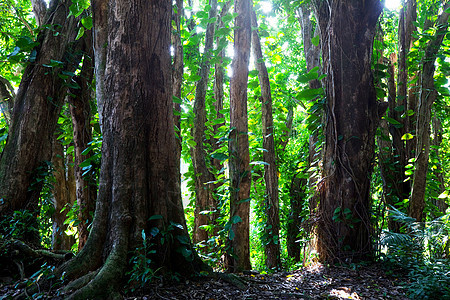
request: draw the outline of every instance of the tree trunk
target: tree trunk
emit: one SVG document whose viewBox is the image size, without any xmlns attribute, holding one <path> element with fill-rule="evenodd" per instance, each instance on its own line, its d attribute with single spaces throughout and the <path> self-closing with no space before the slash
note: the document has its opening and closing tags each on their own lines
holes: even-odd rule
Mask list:
<svg viewBox="0 0 450 300">
<path fill-rule="evenodd" d="M 79 87 L 70 90 L 71 94 L 68 98 L 70 103 L 70 112 L 72 117 L 73 131 L 75 176 L 76 184 L 76 197 L 79 210 L 79 217 L 78 233 L 79 237 L 78 246 L 78 250 L 82 249 L 87 240 L 89 234 L 88 227 L 92 222 L 92 217 L 95 207 L 95 201 L 97 194 L 97 187 L 95 179 L 87 176 L 83 176 L 84 171 L 80 164 L 87 159 L 91 157 L 91 152 L 85 155 L 81 154 L 92 140 L 91 115 L 92 86 L 93 74 L 93 57 L 92 38 L 88 32 L 84 37 L 85 44 L 84 49 L 85 52 L 81 74 L 74 79 Z"/>
<path fill-rule="evenodd" d="M 14 103 L 15 95 L 14 89 L 9 81 L 5 78 L 1 76 L 0 77 L 0 109 L 9 127 L 10 125 L 11 117 Z"/>
<path fill-rule="evenodd" d="M 436 56 L 440 48 L 448 28 L 448 21 L 450 14 L 446 12 L 450 6 L 450 1 L 443 6 L 443 11 L 436 21 L 436 29 L 435 37 L 431 39 L 425 50 L 424 62 L 419 75 L 419 85 L 420 91 L 418 99 L 416 130 L 416 137 L 415 166 L 414 177 L 410 201 L 409 215 L 420 222 L 425 221 L 425 217 L 423 213 L 425 206 L 426 176 L 428 169 L 428 165 L 430 146 L 430 132 L 431 112 L 432 106 L 436 98 L 437 94 L 434 84 L 434 77 Z"/>
<path fill-rule="evenodd" d="M 47 16 L 49 28 L 42 31 L 38 38 L 39 44 L 36 49 L 37 55 L 35 62 L 30 63 L 25 70 L 16 98 L 7 142 L 0 158 L 0 195 L 3 200 L 0 206 L 0 214 L 4 215 L 20 209 L 27 209 L 37 214 L 37 206 L 42 184 L 34 184 L 40 175 L 37 169 L 51 159 L 51 147 L 58 117 L 64 100 L 67 87 L 64 80 L 60 77 L 62 71 L 74 72 L 79 62 L 79 56 L 75 55 L 73 48 L 76 35 L 77 20 L 72 16 L 68 18 L 70 1 L 54 1 Z M 59 34 L 55 34 L 56 29 Z"/>
<path fill-rule="evenodd" d="M 261 106 L 262 124 L 263 146 L 263 160 L 266 164 L 264 166 L 264 177 L 266 193 L 264 194 L 265 200 L 266 226 L 265 228 L 267 240 L 264 241 L 266 260 L 266 267 L 273 270 L 279 270 L 281 266 L 279 235 L 280 227 L 279 207 L 278 186 L 278 172 L 275 157 L 275 153 L 272 106 L 272 101 L 270 84 L 268 71 L 264 62 L 258 30 L 257 17 L 254 9 L 251 16 L 252 32 L 252 45 L 255 62 L 261 89 Z"/>
<path fill-rule="evenodd" d="M 73 199 L 70 194 L 71 190 L 69 188 L 69 180 L 68 176 L 70 173 L 66 166 L 64 151 L 64 147 L 55 137 L 53 144 L 53 155 L 52 162 L 54 170 L 53 174 L 55 178 L 54 191 L 53 189 L 55 211 L 53 217 L 52 248 L 54 250 L 70 250 L 75 241 L 74 236 L 68 236 L 65 232 L 68 227 L 64 222 L 68 216 L 66 216 L 68 209 L 74 204 Z M 65 206 L 69 204 L 69 207 Z M 73 168 L 71 168 L 72 172 Z"/>
<path fill-rule="evenodd" d="M 436 178 L 439 183 L 439 194 L 443 193 L 446 189 L 445 188 L 444 174 L 443 173 L 439 151 L 443 140 L 443 135 L 442 124 L 439 118 L 434 114 L 432 121 L 433 134 L 434 138 L 432 140 L 433 149 L 436 157 L 439 161 L 437 168 L 434 170 Z M 433 203 L 436 207 L 438 214 L 434 214 L 433 217 L 438 217 L 442 214 L 445 214 L 448 206 L 444 199 L 437 198 L 439 199 L 433 199 Z"/>
<path fill-rule="evenodd" d="M 68 299 L 104 298 L 112 299 L 119 296 L 118 291 L 127 266 L 129 252 L 142 245 L 142 231 L 146 232 L 154 253 L 150 255 L 153 271 L 161 267 L 161 272 L 169 271 L 178 272 L 183 275 L 192 275 L 203 265 L 193 251 L 187 231 L 181 199 L 174 130 L 171 73 L 170 40 L 172 3 L 165 1 L 136 1 L 131 2 L 98 0 L 93 2 L 93 8 L 98 10 L 94 20 L 94 26 L 100 26 L 107 35 L 103 40 L 107 41 L 106 63 L 96 62 L 97 69 L 105 66 L 104 75 L 103 132 L 102 161 L 99 191 L 92 229 L 86 244 L 77 257 L 63 265 L 56 273 L 56 278 L 65 272 L 65 280 L 79 279 L 72 284 L 76 287 Z"/>
<path fill-rule="evenodd" d="M 212 183 L 216 178 L 211 172 L 207 164 L 208 156 L 204 144 L 206 140 L 205 132 L 207 119 L 206 108 L 206 94 L 207 90 L 211 64 L 211 54 L 214 42 L 215 22 L 210 22 L 207 26 L 205 41 L 205 45 L 199 72 L 200 79 L 197 84 L 194 105 L 194 125 L 192 129 L 192 133 L 193 139 L 196 145 L 191 150 L 193 166 L 194 166 L 195 189 L 196 193 L 195 216 L 193 235 L 193 239 L 195 243 L 201 242 L 206 243 L 209 238 L 210 234 L 202 227 L 211 224 L 211 213 L 205 213 L 215 211 L 217 207 L 216 199 L 214 197 L 213 191 L 214 187 Z M 217 18 L 217 0 L 210 0 L 208 4 L 212 7 L 209 11 L 209 19 Z"/>
<path fill-rule="evenodd" d="M 287 228 L 287 245 L 288 256 L 294 259 L 294 262 L 300 262 L 300 258 L 302 246 L 299 242 L 297 242 L 300 229 L 302 225 L 301 215 L 303 206 L 302 204 L 306 201 L 307 197 L 306 190 L 307 186 L 307 182 L 306 178 L 298 175 L 302 175 L 297 172 L 292 179 L 290 189 L 290 210 Z"/>
<path fill-rule="evenodd" d="M 251 269 L 249 243 L 249 223 L 251 175 L 249 163 L 248 121 L 247 108 L 247 95 L 248 69 L 250 53 L 251 39 L 251 0 L 235 0 L 235 12 L 237 16 L 235 20 L 234 41 L 234 55 L 232 65 L 232 74 L 230 85 L 230 126 L 232 129 L 229 139 L 230 190 L 230 220 L 231 226 L 228 237 L 228 253 L 226 263 L 228 271 L 235 272 Z"/>
<path fill-rule="evenodd" d="M 174 99 L 174 123 L 176 135 L 176 143 L 177 147 L 176 151 L 177 157 L 177 161 L 181 162 L 182 141 L 181 132 L 181 104 L 183 76 L 184 71 L 183 70 L 184 66 L 183 57 L 183 47 L 181 39 L 181 18 L 184 14 L 183 5 L 183 0 L 176 0 L 176 8 L 174 12 L 173 18 L 175 23 L 175 27 L 172 33 L 172 46 L 174 50 L 173 60 L 173 64 L 172 79 L 173 84 L 172 88 L 173 92 L 172 92 Z"/>
<path fill-rule="evenodd" d="M 320 197 L 319 201 L 318 248 L 321 260 L 326 261 L 354 259 L 371 259 L 373 251 L 371 242 L 370 199 L 369 194 L 372 165 L 374 153 L 374 136 L 382 111 L 378 112 L 378 108 L 371 69 L 371 61 L 376 24 L 382 8 L 379 0 L 367 1 L 330 1 L 326 4 L 323 0 L 315 2 L 320 30 L 324 70 L 327 75 L 326 86 L 327 103 L 323 171 L 319 186 Z"/>
</svg>

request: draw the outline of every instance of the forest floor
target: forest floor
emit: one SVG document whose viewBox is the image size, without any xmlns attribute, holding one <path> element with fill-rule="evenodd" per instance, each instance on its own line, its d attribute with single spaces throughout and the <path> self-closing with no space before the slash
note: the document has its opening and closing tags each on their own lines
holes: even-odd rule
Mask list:
<svg viewBox="0 0 450 300">
<path fill-rule="evenodd" d="M 192 280 L 184 280 L 178 283 L 167 283 L 155 282 L 141 290 L 134 291 L 133 296 L 128 293 L 124 296 L 125 300 L 164 299 L 203 299 L 207 300 L 238 299 L 334 299 L 407 299 L 405 286 L 407 282 L 406 278 L 397 273 L 389 275 L 380 265 L 360 266 L 352 268 L 332 266 L 326 267 L 320 264 L 315 264 L 297 271 L 276 273 L 271 275 L 254 272 L 250 272 L 232 277 L 238 279 L 241 287 L 234 284 L 224 276 L 219 276 L 215 278 L 205 277 Z M 0 299 L 12 299 L 23 291 L 24 284 L 0 282 Z M 40 293 L 40 299 L 63 299 L 53 292 L 44 295 Z"/>
<path fill-rule="evenodd" d="M 155 284 L 134 297 L 127 297 L 126 300 L 137 299 L 204 299 L 208 300 L 235 299 L 339 299 L 407 299 L 405 286 L 406 279 L 398 274 L 390 275 L 379 266 L 375 265 L 360 267 L 354 269 L 343 267 L 328 267 L 318 264 L 292 272 L 284 272 L 271 275 L 263 274 L 240 274 L 238 278 L 244 282 L 245 288 L 239 288 L 232 284 L 219 279 L 190 280 L 182 283 L 169 285 Z"/>
</svg>

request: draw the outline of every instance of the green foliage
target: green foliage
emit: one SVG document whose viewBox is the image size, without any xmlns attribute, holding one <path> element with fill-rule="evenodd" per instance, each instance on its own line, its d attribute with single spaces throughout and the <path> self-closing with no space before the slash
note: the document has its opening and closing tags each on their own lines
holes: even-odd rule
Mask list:
<svg viewBox="0 0 450 300">
<path fill-rule="evenodd" d="M 409 296 L 413 299 L 446 299 L 450 297 L 450 267 L 449 263 L 450 247 L 450 242 L 449 238 L 450 230 L 450 215 L 448 214 L 424 224 L 418 222 L 396 209 L 392 209 L 391 217 L 403 225 L 403 233 L 396 233 L 385 231 L 381 239 L 381 244 L 387 248 L 387 252 L 381 256 L 382 260 L 386 262 L 388 266 L 401 269 L 405 271 L 410 281 L 408 285 Z"/>
<path fill-rule="evenodd" d="M 160 279 L 160 276 L 157 275 L 160 269 L 153 270 L 152 261 L 149 256 L 156 253 L 155 245 L 147 236 L 143 229 L 141 233 L 142 241 L 142 245 L 136 248 L 133 253 L 129 261 L 131 268 L 125 275 L 129 276 L 128 282 L 131 292 L 138 290 L 138 289 L 143 290 L 146 284 L 150 283 L 156 279 Z"/>
</svg>

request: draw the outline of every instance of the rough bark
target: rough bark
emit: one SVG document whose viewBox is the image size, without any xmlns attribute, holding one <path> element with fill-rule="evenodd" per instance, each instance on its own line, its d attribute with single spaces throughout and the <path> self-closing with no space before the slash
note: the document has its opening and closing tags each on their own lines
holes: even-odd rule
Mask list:
<svg viewBox="0 0 450 300">
<path fill-rule="evenodd" d="M 45 1 L 43 0 L 31 0 L 33 14 L 35 15 L 36 24 L 38 27 L 44 24 L 45 22 L 45 18 L 47 10 L 47 6 Z"/>
<path fill-rule="evenodd" d="M 207 90 L 211 64 L 211 59 L 214 41 L 215 22 L 208 23 L 206 31 L 204 52 L 202 56 L 199 72 L 200 78 L 196 86 L 196 91 L 194 103 L 194 125 L 191 132 L 195 143 L 195 147 L 191 149 L 192 159 L 194 168 L 195 188 L 195 196 L 196 202 L 195 206 L 193 238 L 195 243 L 203 242 L 204 244 L 209 239 L 210 235 L 202 226 L 210 225 L 212 217 L 212 213 L 206 213 L 207 211 L 212 212 L 216 210 L 217 206 L 213 191 L 214 187 L 212 183 L 215 179 L 215 177 L 207 163 L 209 159 L 204 144 L 206 141 L 206 134 L 205 136 L 207 118 L 206 105 L 206 94 Z M 209 0 L 210 7 L 209 14 L 210 19 L 217 17 L 217 0 Z"/>
<path fill-rule="evenodd" d="M 319 201 L 318 248 L 321 260 L 325 261 L 355 259 L 371 259 L 373 251 L 371 242 L 370 201 L 369 193 L 374 147 L 374 135 L 382 112 L 378 110 L 371 66 L 371 61 L 376 24 L 382 8 L 379 0 L 367 1 L 315 1 L 316 15 L 319 21 L 324 71 L 327 75 L 326 84 L 327 107 L 326 112 L 325 142 L 323 156 L 323 173 L 319 183 Z"/>
<path fill-rule="evenodd" d="M 439 184 L 439 195 L 445 191 L 445 185 L 444 176 L 441 164 L 441 160 L 439 152 L 439 147 L 440 149 L 443 139 L 443 133 L 442 124 L 439 118 L 435 114 L 432 119 L 433 136 L 432 143 L 436 158 L 439 160 L 437 167 L 434 171 L 436 177 Z M 446 211 L 449 205 L 446 203 L 445 199 L 441 199 L 433 199 L 433 203 L 436 207 L 439 214 L 434 214 L 434 217 L 436 217 L 440 214 L 445 214 Z"/>
<path fill-rule="evenodd" d="M 450 13 L 445 12 L 450 6 L 450 1 L 443 6 L 443 12 L 440 14 L 435 22 L 437 30 L 433 39 L 431 39 L 425 50 L 425 53 L 419 77 L 419 86 L 420 90 L 418 98 L 418 106 L 416 112 L 417 117 L 416 128 L 416 142 L 414 178 L 412 188 L 408 215 L 420 222 L 425 221 L 425 217 L 423 213 L 425 206 L 426 176 L 428 169 L 428 165 L 430 146 L 430 132 L 431 112 L 432 106 L 436 98 L 437 94 L 434 84 L 434 77 L 436 56 L 440 48 L 449 25 L 448 21 Z"/>
<path fill-rule="evenodd" d="M 279 236 L 280 226 L 279 207 L 278 184 L 278 171 L 276 163 L 276 159 L 274 139 L 274 129 L 272 107 L 272 99 L 269 76 L 264 60 L 258 30 L 257 17 L 255 11 L 252 11 L 251 19 L 252 29 L 252 48 L 261 89 L 261 106 L 263 145 L 264 152 L 263 153 L 263 160 L 266 164 L 264 165 L 265 199 L 266 226 L 265 226 L 267 241 L 264 240 L 266 260 L 266 265 L 269 269 L 276 270 L 280 269 L 281 265 Z"/>
<path fill-rule="evenodd" d="M 10 121 L 12 113 L 12 110 L 14 103 L 15 94 L 14 89 L 10 83 L 7 79 L 1 76 L 0 77 L 0 109 L 5 119 L 7 124 L 10 125 Z"/>
<path fill-rule="evenodd" d="M 174 50 L 173 60 L 172 67 L 172 78 L 173 84 L 172 88 L 173 92 L 172 92 L 174 99 L 174 123 L 176 135 L 177 153 L 177 161 L 180 161 L 181 157 L 182 144 L 181 129 L 181 100 L 182 94 L 183 70 L 184 66 L 183 57 L 183 47 L 181 39 L 181 18 L 184 14 L 183 5 L 183 0 L 176 0 L 175 14 L 173 15 L 173 19 L 175 23 L 175 28 L 173 28 L 172 37 L 172 46 Z"/>
<path fill-rule="evenodd" d="M 8 138 L 0 160 L 0 195 L 3 200 L 0 206 L 0 213 L 3 215 L 19 209 L 25 209 L 36 212 L 39 194 L 42 187 L 40 183 L 32 185 L 39 175 L 37 171 L 40 165 L 51 160 L 51 146 L 57 121 L 67 88 L 64 81 L 60 76 L 63 70 L 74 72 L 79 62 L 79 56 L 75 55 L 73 47 L 76 35 L 77 20 L 73 16 L 67 18 L 71 1 L 55 1 L 49 11 L 47 17 L 50 28 L 42 31 L 38 38 L 39 44 L 36 49 L 37 55 L 35 62 L 29 64 L 25 70 L 15 101 Z M 58 65 L 53 67 L 47 67 L 52 64 L 51 60 L 62 62 Z M 60 33 L 55 35 L 55 30 Z"/>
<path fill-rule="evenodd" d="M 52 250 L 70 250 L 75 241 L 74 236 L 68 236 L 65 232 L 69 226 L 63 222 L 67 219 L 66 213 L 74 203 L 74 196 L 71 195 L 72 189 L 70 188 L 69 175 L 74 168 L 68 169 L 68 164 L 66 164 L 64 152 L 64 147 L 60 141 L 56 140 L 56 135 L 53 144 L 53 153 L 52 161 L 54 172 L 55 181 L 53 191 L 55 211 L 53 215 Z M 70 207 L 66 207 L 67 204 Z"/>
<path fill-rule="evenodd" d="M 306 201 L 307 196 L 306 192 L 307 184 L 307 179 L 298 175 L 302 175 L 298 173 L 294 175 L 294 176 L 291 182 L 289 200 L 290 198 L 290 210 L 287 228 L 287 242 L 286 244 L 289 257 L 294 259 L 294 262 L 300 262 L 302 245 L 298 241 L 298 237 L 302 224 L 301 215 L 304 201 Z"/>
<path fill-rule="evenodd" d="M 92 221 L 92 217 L 95 207 L 95 201 L 97 194 L 97 187 L 95 179 L 83 176 L 84 171 L 80 164 L 85 160 L 92 156 L 90 152 L 85 155 L 81 154 L 92 140 L 91 115 L 91 104 L 93 91 L 91 86 L 93 78 L 93 56 L 92 39 L 89 32 L 84 37 L 85 44 L 83 51 L 85 52 L 82 69 L 79 76 L 75 77 L 78 87 L 70 90 L 70 95 L 68 98 L 70 105 L 70 111 L 72 119 L 73 129 L 74 157 L 74 170 L 76 185 L 76 198 L 79 209 L 78 244 L 78 249 L 81 249 L 85 244 L 89 234 L 88 227 Z"/>
<path fill-rule="evenodd" d="M 228 272 L 236 272 L 251 269 L 249 245 L 249 223 L 251 174 L 249 163 L 248 123 L 247 102 L 248 67 L 249 63 L 251 40 L 251 1 L 247 0 L 236 0 L 234 8 L 237 15 L 235 20 L 234 41 L 234 55 L 232 65 L 232 74 L 230 85 L 230 126 L 232 129 L 229 139 L 230 190 L 230 222 L 232 223 L 228 238 L 228 251 L 231 251 L 232 255 L 228 254 L 226 264 Z"/>
<path fill-rule="evenodd" d="M 119 296 L 118 289 L 127 266 L 128 254 L 142 243 L 142 231 L 146 231 L 156 253 L 151 254 L 152 268 L 163 271 L 176 271 L 183 275 L 192 275 L 202 265 L 192 249 L 187 231 L 182 204 L 175 150 L 171 77 L 170 41 L 171 3 L 166 1 L 108 1 L 107 6 L 99 0 L 93 3 L 95 8 L 108 10 L 96 14 L 95 26 L 101 24 L 107 41 L 106 62 L 96 64 L 97 68 L 105 67 L 104 72 L 103 134 L 102 157 L 99 191 L 92 229 L 86 244 L 77 257 L 63 265 L 56 273 L 56 277 L 65 272 L 66 283 L 73 280 L 71 295 L 67 299 L 105 298 L 112 299 Z M 166 234 L 163 241 L 162 232 Z"/>
</svg>

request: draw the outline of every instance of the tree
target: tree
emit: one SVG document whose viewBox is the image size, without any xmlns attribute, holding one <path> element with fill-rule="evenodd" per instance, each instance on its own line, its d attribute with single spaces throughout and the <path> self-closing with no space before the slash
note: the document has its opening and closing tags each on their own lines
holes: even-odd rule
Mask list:
<svg viewBox="0 0 450 300">
<path fill-rule="evenodd" d="M 442 13 L 438 16 L 434 22 L 430 20 L 425 29 L 431 28 L 433 25 L 436 29 L 434 38 L 429 41 L 424 52 L 423 64 L 420 71 L 419 78 L 419 93 L 417 107 L 416 138 L 415 161 L 415 169 L 409 208 L 409 215 L 419 221 L 424 221 L 424 217 L 423 213 L 425 206 L 426 175 L 428 170 L 428 164 L 430 148 L 430 129 L 432 106 L 437 96 L 434 79 L 436 56 L 447 32 L 449 24 L 448 25 L 449 16 L 450 2 L 446 1 L 442 9 Z"/>
<path fill-rule="evenodd" d="M 201 226 L 209 225 L 213 216 L 212 212 L 205 215 L 205 211 L 215 211 L 217 206 L 213 191 L 214 187 L 212 183 L 215 179 L 214 175 L 210 170 L 207 164 L 208 156 L 204 144 L 206 140 L 205 132 L 207 119 L 206 112 L 206 96 L 210 71 L 212 54 L 214 42 L 215 22 L 209 22 L 207 26 L 206 32 L 204 52 L 202 58 L 199 73 L 200 78 L 197 84 L 194 105 L 194 125 L 192 129 L 192 135 L 195 143 L 195 147 L 191 149 L 192 158 L 194 169 L 196 203 L 195 208 L 194 237 L 194 242 L 206 242 L 209 237 L 209 233 Z M 209 15 L 209 19 L 217 18 L 217 0 L 208 1 L 210 6 Z"/>
<path fill-rule="evenodd" d="M 173 129 L 170 42 L 172 3 L 165 1 L 136 1 L 132 2 L 97 0 L 92 2 L 95 38 L 108 42 L 104 57 L 106 61 L 96 61 L 96 67 L 104 71 L 102 87 L 103 143 L 99 191 L 92 229 L 85 246 L 77 256 L 60 267 L 55 274 L 58 279 L 63 273 L 66 282 L 76 279 L 69 287 L 73 292 L 67 299 L 106 298 L 115 298 L 118 294 L 119 285 L 127 267 L 128 253 L 140 246 L 145 232 L 151 239 L 155 252 L 150 258 L 155 269 L 161 267 L 163 272 L 173 271 L 190 275 L 204 266 L 192 250 L 182 207 L 176 155 L 175 133 Z M 95 46 L 104 47 L 97 39 Z"/>
<path fill-rule="evenodd" d="M 318 248 L 321 259 L 326 261 L 352 259 L 366 259 L 372 256 L 369 188 L 374 150 L 374 135 L 381 116 L 384 112 L 377 104 L 371 68 L 371 62 L 376 23 L 381 12 L 381 2 L 376 0 L 366 1 L 315 1 L 316 16 L 320 27 L 320 32 L 323 66 L 326 77 L 326 95 L 327 99 L 325 133 L 325 143 L 323 153 L 323 170 L 319 185 L 319 201 Z"/>
<path fill-rule="evenodd" d="M 85 160 L 89 160 L 92 156 L 92 152 L 85 153 L 92 139 L 92 130 L 91 126 L 92 112 L 91 113 L 93 70 L 94 70 L 93 61 L 93 52 L 91 32 L 89 30 L 83 37 L 83 54 L 84 52 L 83 64 L 79 75 L 74 78 L 75 84 L 70 90 L 70 95 L 68 98 L 70 105 L 70 111 L 72 119 L 73 129 L 74 159 L 74 168 L 76 184 L 76 197 L 79 210 L 79 217 L 78 233 L 79 239 L 78 244 L 79 250 L 83 247 L 89 235 L 88 227 L 92 222 L 92 217 L 95 207 L 95 201 L 97 194 L 97 187 L 95 178 L 92 179 L 91 172 L 85 172 L 82 164 Z"/>
<path fill-rule="evenodd" d="M 51 146 L 59 113 L 64 102 L 67 86 L 66 81 L 70 81 L 70 75 L 67 80 L 62 72 L 69 74 L 75 71 L 81 58 L 77 54 L 75 39 L 77 34 L 77 20 L 74 16 L 69 17 L 69 8 L 71 1 L 53 1 L 46 16 L 48 27 L 40 32 L 38 39 L 38 46 L 34 49 L 35 57 L 30 56 L 30 62 L 25 70 L 15 101 L 7 143 L 1 155 L 0 162 L 0 214 L 4 217 L 16 210 L 26 209 L 37 215 L 38 198 L 42 187 L 42 170 L 46 170 L 46 164 L 51 158 Z M 34 235 L 25 239 L 36 242 L 40 239 Z"/>
<path fill-rule="evenodd" d="M 272 109 L 272 99 L 269 76 L 263 57 L 258 29 L 257 18 L 254 9 L 251 15 L 251 23 L 253 28 L 252 35 L 252 45 L 256 67 L 261 88 L 261 94 L 260 98 L 261 102 L 262 128 L 263 142 L 264 179 L 266 192 L 264 202 L 267 221 L 266 222 L 266 239 L 265 243 L 266 265 L 269 269 L 273 269 L 277 270 L 281 267 L 279 235 L 280 225 L 278 187 L 278 171 L 275 158 L 274 129 Z"/>
<path fill-rule="evenodd" d="M 227 269 L 232 272 L 236 272 L 251 269 L 250 261 L 249 236 L 250 185 L 251 181 L 249 159 L 247 99 L 248 67 L 249 63 L 251 40 L 251 1 L 247 0 L 237 0 L 235 3 L 235 12 L 237 16 L 235 20 L 234 43 L 234 55 L 232 65 L 232 75 L 230 85 L 230 123 L 231 131 L 229 139 L 230 195 L 230 219 L 231 227 L 228 238 L 228 244 L 232 253 L 227 256 Z"/>
</svg>

